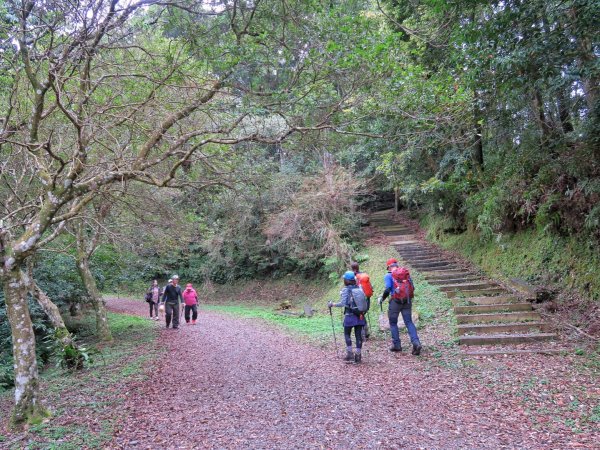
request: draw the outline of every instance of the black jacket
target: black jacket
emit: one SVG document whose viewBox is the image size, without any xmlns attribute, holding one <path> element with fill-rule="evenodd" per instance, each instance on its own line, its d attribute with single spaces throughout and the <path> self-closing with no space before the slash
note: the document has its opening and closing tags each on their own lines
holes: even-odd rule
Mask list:
<svg viewBox="0 0 600 450">
<path fill-rule="evenodd" d="M 177 303 L 178 297 L 180 303 L 183 303 L 182 291 L 180 286 L 173 286 L 172 284 L 168 284 L 164 291 L 163 298 L 163 302 Z"/>
</svg>

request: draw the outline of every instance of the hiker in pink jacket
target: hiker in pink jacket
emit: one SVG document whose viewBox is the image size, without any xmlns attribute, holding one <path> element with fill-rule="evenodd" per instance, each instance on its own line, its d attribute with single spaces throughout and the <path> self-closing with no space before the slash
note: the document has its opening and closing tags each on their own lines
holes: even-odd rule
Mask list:
<svg viewBox="0 0 600 450">
<path fill-rule="evenodd" d="M 198 297 L 196 292 L 193 288 L 191 283 L 188 283 L 182 295 L 184 300 L 185 307 L 184 318 L 185 316 L 185 321 L 189 326 L 190 322 L 190 311 L 192 311 L 192 319 L 191 324 L 195 325 L 197 320 L 198 312 L 197 308 L 198 304 Z"/>
</svg>

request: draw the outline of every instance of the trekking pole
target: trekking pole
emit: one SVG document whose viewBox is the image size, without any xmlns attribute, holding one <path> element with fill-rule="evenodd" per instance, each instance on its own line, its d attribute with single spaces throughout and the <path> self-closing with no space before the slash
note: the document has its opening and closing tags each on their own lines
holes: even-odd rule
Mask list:
<svg viewBox="0 0 600 450">
<path fill-rule="evenodd" d="M 330 317 L 331 319 L 332 329 L 334 341 L 336 356 L 337 357 L 339 357 L 337 342 L 336 336 L 335 334 L 334 319 L 333 321 L 332 309 L 333 308 L 329 307 Z"/>
</svg>

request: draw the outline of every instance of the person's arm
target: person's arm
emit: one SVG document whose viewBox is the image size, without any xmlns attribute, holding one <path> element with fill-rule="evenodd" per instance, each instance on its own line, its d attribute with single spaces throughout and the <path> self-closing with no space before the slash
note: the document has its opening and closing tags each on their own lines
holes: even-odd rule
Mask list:
<svg viewBox="0 0 600 450">
<path fill-rule="evenodd" d="M 165 287 L 162 297 L 162 303 L 165 303 L 166 302 L 167 292 L 167 287 Z"/>
<path fill-rule="evenodd" d="M 393 290 L 393 279 L 390 273 L 389 273 L 385 275 L 384 280 L 384 286 L 385 288 L 383 293 L 380 297 L 380 299 L 379 303 L 381 304 L 390 295 Z"/>
<path fill-rule="evenodd" d="M 348 289 L 343 288 L 340 292 L 340 302 L 337 303 L 329 302 L 329 307 L 344 307 L 348 305 L 348 299 L 347 301 L 348 295 Z"/>
</svg>

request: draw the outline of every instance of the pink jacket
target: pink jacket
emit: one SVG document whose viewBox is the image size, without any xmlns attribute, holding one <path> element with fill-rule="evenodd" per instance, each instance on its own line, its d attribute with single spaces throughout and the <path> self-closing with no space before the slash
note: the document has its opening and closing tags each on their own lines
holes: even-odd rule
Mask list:
<svg viewBox="0 0 600 450">
<path fill-rule="evenodd" d="M 182 296 L 183 296 L 184 301 L 185 305 L 192 306 L 192 305 L 196 305 L 198 299 L 196 291 L 192 288 L 190 289 L 186 288 L 183 292 Z"/>
</svg>

